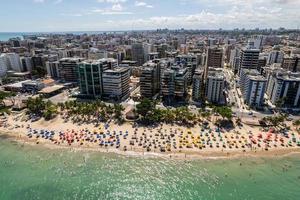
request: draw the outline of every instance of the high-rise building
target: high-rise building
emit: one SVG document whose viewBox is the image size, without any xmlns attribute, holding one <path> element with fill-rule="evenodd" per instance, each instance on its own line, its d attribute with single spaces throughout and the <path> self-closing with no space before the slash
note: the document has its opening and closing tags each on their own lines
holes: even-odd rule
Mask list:
<svg viewBox="0 0 300 200">
<path fill-rule="evenodd" d="M 274 64 L 275 63 L 281 63 L 283 62 L 284 54 L 283 52 L 279 51 L 271 51 L 269 54 L 267 61 L 267 64 L 270 65 Z"/>
<path fill-rule="evenodd" d="M 77 65 L 84 59 L 80 58 L 64 58 L 59 61 L 59 73 L 60 79 L 66 82 L 78 82 L 78 69 Z"/>
<path fill-rule="evenodd" d="M 8 61 L 5 54 L 1 54 L 0 57 L 0 77 L 2 77 L 6 75 L 8 68 Z"/>
<path fill-rule="evenodd" d="M 229 60 L 230 66 L 231 68 L 234 73 L 237 74 L 238 72 L 240 61 L 240 49 L 236 47 L 235 49 L 231 50 L 230 57 L 230 62 Z"/>
<path fill-rule="evenodd" d="M 193 78 L 192 97 L 193 101 L 200 102 L 204 100 L 204 96 L 203 92 L 204 90 L 202 89 L 203 85 L 203 70 L 196 70 L 194 75 Z"/>
<path fill-rule="evenodd" d="M 208 72 L 208 74 L 206 82 L 206 87 L 205 94 L 207 101 L 218 104 L 220 104 L 224 103 L 224 95 L 225 79 L 224 75 L 223 70 L 219 68 L 210 68 Z"/>
<path fill-rule="evenodd" d="M 107 99 L 113 99 L 117 101 L 123 100 L 127 99 L 130 95 L 129 85 L 130 79 L 130 70 L 127 68 L 116 68 L 113 70 L 108 70 L 104 71 L 102 76 L 103 86 L 103 97 Z"/>
<path fill-rule="evenodd" d="M 59 79 L 60 77 L 59 70 L 60 66 L 59 68 L 60 64 L 59 61 L 50 62 L 48 61 L 47 60 L 46 65 L 47 75 L 54 79 Z"/>
<path fill-rule="evenodd" d="M 264 94 L 265 94 L 267 79 L 260 75 L 260 73 L 255 69 L 242 69 L 240 77 L 240 84 L 241 92 L 242 92 L 245 103 L 251 107 L 262 107 L 264 103 Z"/>
<path fill-rule="evenodd" d="M 298 56 L 294 55 L 295 56 L 285 57 L 283 58 L 282 67 L 282 68 L 287 70 L 289 71 L 296 72 L 300 72 L 300 58 Z"/>
<path fill-rule="evenodd" d="M 180 68 L 176 67 L 171 68 L 173 69 L 165 69 L 162 74 L 161 79 L 161 95 L 166 99 L 167 99 L 171 100 L 175 98 L 179 98 L 181 99 L 186 97 L 187 91 L 188 82 L 187 79 L 187 69 Z"/>
<path fill-rule="evenodd" d="M 145 57 L 143 44 L 141 43 L 136 43 L 132 44 L 132 60 L 135 61 L 136 61 L 139 66 L 143 65 L 145 61 L 144 59 Z"/>
<path fill-rule="evenodd" d="M 141 97 L 151 98 L 159 92 L 160 86 L 160 65 L 157 63 L 152 62 L 148 62 L 143 65 L 143 66 L 140 77 L 140 91 Z"/>
<path fill-rule="evenodd" d="M 144 51 L 143 49 L 144 53 L 144 62 L 149 61 L 149 57 L 150 59 L 149 55 L 152 51 L 152 45 L 148 43 L 144 43 L 143 46 Z"/>
<path fill-rule="evenodd" d="M 204 83 L 207 87 L 206 82 L 208 79 L 209 68 L 223 68 L 223 49 L 215 46 L 216 47 L 209 47 L 207 50 L 206 58 L 206 62 L 204 70 Z M 207 88 L 206 86 L 205 88 Z"/>
<path fill-rule="evenodd" d="M 192 84 L 193 77 L 196 69 L 198 66 L 198 59 L 196 55 L 194 54 L 183 54 L 185 55 L 180 55 L 176 56 L 175 61 L 176 64 L 182 66 L 183 68 L 187 68 L 188 72 L 187 73 L 188 83 L 189 85 Z"/>
<path fill-rule="evenodd" d="M 210 68 L 223 68 L 223 49 L 218 47 L 211 47 L 207 49 L 207 59 L 206 57 L 207 67 Z"/>
<path fill-rule="evenodd" d="M 8 60 L 8 65 L 9 69 L 10 69 L 17 72 L 22 72 L 23 70 L 20 59 L 20 56 L 18 54 L 14 53 L 7 53 L 6 56 Z"/>
<path fill-rule="evenodd" d="M 300 108 L 300 73 L 294 73 L 285 71 L 287 70 L 279 69 L 274 69 L 267 77 L 268 81 L 266 94 L 267 94 L 269 99 L 273 105 L 278 105 L 278 102 L 282 101 L 282 107 L 293 108 Z"/>
<path fill-rule="evenodd" d="M 24 70 L 25 71 L 31 72 L 33 67 L 33 65 L 31 57 L 21 57 L 21 61 L 22 67 Z"/>
<path fill-rule="evenodd" d="M 245 47 L 247 48 L 243 48 L 240 55 L 240 60 L 239 69 L 238 71 L 240 75 L 241 69 L 258 69 L 259 65 L 259 58 L 260 50 L 258 49 L 253 49 L 249 47 Z"/>
<path fill-rule="evenodd" d="M 82 62 L 78 64 L 79 79 L 79 83 L 81 95 L 84 95 L 92 97 L 101 98 L 103 94 L 103 85 L 102 76 L 104 71 L 110 69 L 110 67 L 106 61 L 102 60 L 88 60 Z"/>
</svg>

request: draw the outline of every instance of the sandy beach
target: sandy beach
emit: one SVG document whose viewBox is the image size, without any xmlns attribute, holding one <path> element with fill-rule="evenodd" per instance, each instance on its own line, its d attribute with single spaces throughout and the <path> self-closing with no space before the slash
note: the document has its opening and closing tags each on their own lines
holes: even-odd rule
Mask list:
<svg viewBox="0 0 300 200">
<path fill-rule="evenodd" d="M 112 122 L 110 124 L 74 123 L 70 120 L 63 119 L 61 115 L 50 121 L 41 120 L 34 122 L 28 122 L 24 121 L 25 113 L 7 116 L 7 122 L 0 127 L 0 132 L 21 143 L 43 146 L 50 149 L 55 148 L 65 148 L 74 151 L 94 151 L 114 153 L 125 155 L 137 156 L 177 158 L 181 159 L 206 158 L 229 158 L 253 156 L 265 157 L 266 156 L 283 156 L 288 154 L 300 152 L 300 148 L 296 141 L 299 141 L 299 134 L 294 130 L 289 131 L 285 136 L 275 134 L 269 131 L 263 132 L 260 127 L 244 125 L 231 130 L 218 129 L 211 121 L 204 130 L 202 123 L 191 128 L 174 125 L 163 124 L 156 127 L 136 127 L 134 123 L 125 122 L 121 126 Z"/>
</svg>

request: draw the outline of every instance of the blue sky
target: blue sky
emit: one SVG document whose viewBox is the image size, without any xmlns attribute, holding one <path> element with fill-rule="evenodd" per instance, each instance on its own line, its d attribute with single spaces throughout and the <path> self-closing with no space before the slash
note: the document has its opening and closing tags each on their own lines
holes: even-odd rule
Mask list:
<svg viewBox="0 0 300 200">
<path fill-rule="evenodd" d="M 178 28 L 197 29 L 216 29 L 221 28 L 225 29 L 242 28 L 276 28 L 281 27 L 292 28 L 296 28 L 300 26 L 300 0 L 0 0 L 1 5 L 0 20 L 0 32 L 6 32 L 25 31 L 29 32 L 38 31 L 94 31 L 117 30 L 137 30 L 163 28 L 167 28 L 174 29 Z"/>
</svg>

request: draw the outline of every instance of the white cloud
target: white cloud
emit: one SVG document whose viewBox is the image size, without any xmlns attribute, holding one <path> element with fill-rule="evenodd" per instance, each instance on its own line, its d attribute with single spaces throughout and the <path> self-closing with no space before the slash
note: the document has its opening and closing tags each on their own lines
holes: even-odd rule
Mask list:
<svg viewBox="0 0 300 200">
<path fill-rule="evenodd" d="M 118 3 L 119 4 L 113 4 L 111 10 L 114 11 L 122 11 L 123 9 L 122 5 Z"/>
<path fill-rule="evenodd" d="M 119 3 L 123 3 L 127 1 L 128 0 L 97 0 L 97 2 L 102 3 L 113 3 L 114 4 Z"/>
<path fill-rule="evenodd" d="M 153 8 L 153 6 L 149 4 L 145 3 L 147 2 L 140 1 L 136 1 L 135 4 L 136 7 L 142 7 Z"/>
<path fill-rule="evenodd" d="M 124 9 L 122 5 L 118 3 L 117 4 L 113 4 L 111 8 L 101 9 L 95 9 L 91 10 L 91 13 L 99 13 L 103 15 L 129 15 L 133 14 L 132 12 L 124 11 Z"/>
</svg>

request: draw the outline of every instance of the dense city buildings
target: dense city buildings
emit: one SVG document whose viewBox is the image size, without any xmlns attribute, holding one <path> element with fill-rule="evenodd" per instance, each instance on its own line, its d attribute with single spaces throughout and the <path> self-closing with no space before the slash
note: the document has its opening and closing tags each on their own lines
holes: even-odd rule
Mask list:
<svg viewBox="0 0 300 200">
<path fill-rule="evenodd" d="M 18 81 L 33 80 L 47 77 L 54 79 L 57 83 L 70 84 L 78 90 L 75 96 L 83 99 L 88 98 L 119 102 L 127 100 L 134 96 L 136 100 L 145 98 L 162 100 L 167 103 L 185 102 L 188 104 L 205 105 L 205 103 L 235 105 L 236 109 L 247 109 L 279 106 L 278 101 L 284 99 L 284 107 L 298 108 L 298 91 L 297 84 L 300 67 L 299 57 L 300 53 L 298 37 L 273 31 L 267 34 L 264 30 L 249 32 L 241 30 L 237 31 L 191 31 L 183 30 L 178 32 L 165 30 L 135 32 L 87 34 L 78 35 L 68 34 L 42 34 L 38 36 L 27 36 L 23 39 L 15 38 L 7 42 L 0 42 L 0 76 L 8 85 Z M 21 88 L 20 84 L 16 84 Z"/>
</svg>

